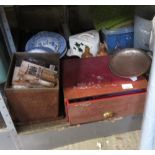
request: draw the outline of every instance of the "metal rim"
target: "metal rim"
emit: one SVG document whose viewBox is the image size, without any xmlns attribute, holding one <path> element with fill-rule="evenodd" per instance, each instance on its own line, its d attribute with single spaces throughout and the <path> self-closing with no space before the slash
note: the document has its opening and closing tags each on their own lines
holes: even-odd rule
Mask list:
<svg viewBox="0 0 155 155">
<path fill-rule="evenodd" d="M 109 64 L 109 68 L 112 73 L 120 77 L 125 78 L 129 78 L 134 76 L 138 76 L 137 77 L 147 72 L 147 71 L 151 65 L 151 59 L 143 50 L 134 48 L 127 48 L 123 49 L 119 51 L 113 55 L 111 56 Z M 113 69 L 112 64 L 111 64 L 113 59 L 115 59 L 113 58 L 117 56 L 115 55 L 117 55 L 124 52 L 125 51 L 127 50 L 136 50 L 142 53 L 144 54 L 142 55 L 145 55 L 148 60 L 149 62 L 150 60 L 149 66 L 148 64 L 148 68 L 147 68 L 143 71 L 137 74 L 134 74 L 130 76 L 121 75 L 117 72 L 114 70 Z"/>
</svg>

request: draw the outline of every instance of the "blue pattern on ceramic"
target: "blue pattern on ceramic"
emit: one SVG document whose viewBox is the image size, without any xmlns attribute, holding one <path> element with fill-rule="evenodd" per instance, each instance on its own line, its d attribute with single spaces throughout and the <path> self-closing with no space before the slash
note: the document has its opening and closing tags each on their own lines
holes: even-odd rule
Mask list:
<svg viewBox="0 0 155 155">
<path fill-rule="evenodd" d="M 40 49 L 44 50 L 48 52 L 52 52 L 57 53 L 61 55 L 64 55 L 64 52 L 66 48 L 66 39 L 65 41 L 64 37 L 57 33 L 53 32 L 41 31 L 43 32 L 40 32 L 33 36 L 27 43 L 25 49 L 25 51 L 29 51 L 36 48 L 39 49 Z"/>
</svg>

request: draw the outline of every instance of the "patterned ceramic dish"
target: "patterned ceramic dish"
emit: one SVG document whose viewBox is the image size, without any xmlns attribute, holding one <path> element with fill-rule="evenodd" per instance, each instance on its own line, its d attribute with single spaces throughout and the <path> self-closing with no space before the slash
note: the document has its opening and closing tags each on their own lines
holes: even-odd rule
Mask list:
<svg viewBox="0 0 155 155">
<path fill-rule="evenodd" d="M 52 32 L 43 31 L 38 33 L 28 40 L 27 45 L 26 43 L 25 51 L 30 52 L 37 52 L 37 50 L 40 54 L 41 51 L 46 52 L 51 52 L 60 54 L 60 57 L 64 56 L 66 52 L 66 39 L 65 41 L 64 37 L 57 33 L 53 32 Z"/>
</svg>

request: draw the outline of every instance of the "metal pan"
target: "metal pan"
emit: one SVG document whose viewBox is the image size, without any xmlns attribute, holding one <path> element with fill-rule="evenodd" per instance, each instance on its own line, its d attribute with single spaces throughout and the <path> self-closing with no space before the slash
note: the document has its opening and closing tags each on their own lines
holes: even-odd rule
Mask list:
<svg viewBox="0 0 155 155">
<path fill-rule="evenodd" d="M 127 78 L 135 76 L 139 76 L 145 73 L 146 73 L 149 68 L 151 64 L 151 60 L 149 56 L 144 52 L 142 50 L 131 48 L 127 48 L 118 52 L 112 56 L 109 65 L 109 69 L 110 67 L 111 72 L 118 76 L 122 77 Z"/>
</svg>

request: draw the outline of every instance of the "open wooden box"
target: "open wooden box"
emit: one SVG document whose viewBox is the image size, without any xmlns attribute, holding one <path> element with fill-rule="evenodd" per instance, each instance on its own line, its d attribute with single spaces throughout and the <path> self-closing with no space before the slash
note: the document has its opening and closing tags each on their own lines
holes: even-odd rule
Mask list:
<svg viewBox="0 0 155 155">
<path fill-rule="evenodd" d="M 7 98 L 10 112 L 15 123 L 20 124 L 30 123 L 35 122 L 41 122 L 54 120 L 58 118 L 59 106 L 59 79 L 56 87 L 52 88 L 36 88 L 16 89 L 11 87 L 11 84 L 14 70 L 15 66 L 21 63 L 21 60 L 29 59 L 33 59 L 44 62 L 48 65 L 52 64 L 56 66 L 56 70 L 58 71 L 58 80 L 59 78 L 59 56 L 56 54 L 51 54 L 43 53 L 45 54 L 34 53 L 19 52 L 15 53 L 12 59 L 9 72 L 8 77 L 5 88 L 5 91 Z"/>
</svg>

